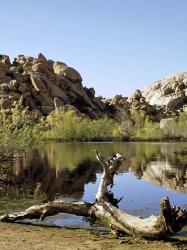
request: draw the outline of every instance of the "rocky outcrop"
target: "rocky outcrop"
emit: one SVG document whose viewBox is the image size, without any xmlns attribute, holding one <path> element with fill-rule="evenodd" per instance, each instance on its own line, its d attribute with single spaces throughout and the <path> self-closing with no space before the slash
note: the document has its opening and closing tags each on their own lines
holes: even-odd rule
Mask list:
<svg viewBox="0 0 187 250">
<path fill-rule="evenodd" d="M 28 107 L 29 111 L 36 111 L 45 116 L 54 110 L 56 106 L 72 105 L 79 111 L 85 114 L 91 118 L 97 119 L 103 116 L 105 111 L 105 105 L 99 98 L 95 97 L 95 92 L 93 88 L 90 89 L 83 87 L 81 74 L 73 68 L 68 66 L 64 63 L 60 62 L 55 62 L 51 60 L 47 60 L 44 55 L 40 53 L 37 58 L 20 55 L 17 56 L 11 64 L 9 57 L 5 55 L 0 55 L 0 109 L 4 112 L 11 112 L 11 108 L 15 107 L 15 102 L 19 100 L 22 96 L 24 107 Z"/>
<path fill-rule="evenodd" d="M 161 109 L 155 106 L 150 105 L 142 94 L 140 90 L 136 90 L 134 94 L 130 97 L 128 98 L 121 95 L 118 95 L 113 98 L 114 99 L 103 100 L 103 103 L 104 101 L 106 105 L 107 103 L 111 106 L 112 106 L 124 116 L 130 118 L 134 112 L 148 117 L 153 120 L 158 121 L 163 118 L 163 113 Z"/>
<path fill-rule="evenodd" d="M 187 72 L 182 73 L 176 74 L 154 83 L 144 90 L 142 93 L 146 100 L 150 105 L 165 106 L 172 110 L 175 110 L 183 107 L 187 102 Z"/>
<path fill-rule="evenodd" d="M 152 117 L 156 115 L 156 111 L 154 107 L 149 104 L 145 99 L 145 98 L 142 94 L 140 90 L 136 90 L 134 94 L 132 96 L 128 98 L 128 102 L 130 103 L 130 107 L 131 111 L 134 111 L 139 113 L 140 112 L 144 114 L 146 116 Z"/>
<path fill-rule="evenodd" d="M 106 116 L 116 119 L 117 114 L 122 111 L 125 117 L 130 117 L 133 112 L 141 113 L 155 121 L 159 121 L 163 119 L 172 117 L 176 118 L 181 111 L 187 112 L 187 73 L 176 74 L 161 81 L 156 82 L 142 92 L 138 90 L 129 98 L 118 95 L 111 99 L 104 99 L 101 97 L 95 97 L 95 89 L 83 87 L 81 74 L 78 71 L 62 62 L 56 62 L 47 59 L 44 55 L 40 53 L 37 58 L 22 55 L 18 55 L 12 63 L 7 55 L 0 55 L 0 111 L 9 114 L 17 101 L 22 97 L 23 101 L 23 106 L 28 108 L 29 112 L 36 112 L 42 116 L 47 116 L 57 108 L 67 106 L 72 107 L 82 114 L 94 119 Z"/>
</svg>

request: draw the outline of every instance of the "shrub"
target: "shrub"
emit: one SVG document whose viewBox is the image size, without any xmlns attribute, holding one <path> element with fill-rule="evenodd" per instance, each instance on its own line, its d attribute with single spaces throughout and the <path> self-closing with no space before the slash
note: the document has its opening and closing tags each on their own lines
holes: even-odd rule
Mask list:
<svg viewBox="0 0 187 250">
<path fill-rule="evenodd" d="M 48 121 L 50 128 L 46 133 L 47 139 L 58 139 L 64 141 L 97 141 L 111 140 L 116 138 L 121 135 L 118 129 L 118 125 L 114 122 L 116 121 L 106 118 L 95 120 L 91 120 L 83 116 L 78 115 L 74 110 L 64 111 L 55 111 L 49 116 Z"/>
<path fill-rule="evenodd" d="M 132 117 L 134 124 L 132 136 L 132 139 L 140 141 L 140 140 L 147 141 L 159 141 L 165 139 L 164 133 L 163 132 L 160 128 L 160 123 L 151 121 L 148 117 L 146 117 L 141 113 L 132 112 Z"/>
<path fill-rule="evenodd" d="M 180 114 L 177 121 L 177 130 L 178 134 L 181 139 L 187 139 L 187 113 L 184 112 Z"/>
<path fill-rule="evenodd" d="M 142 127 L 135 128 L 134 131 L 134 139 L 140 141 L 138 140 L 149 141 L 159 141 L 165 139 L 165 137 L 161 129 L 160 128 L 160 124 L 157 122 L 153 122 L 146 118 L 143 123 Z"/>
<path fill-rule="evenodd" d="M 33 148 L 38 147 L 42 144 L 43 140 L 43 135 L 41 123 L 35 121 L 37 120 L 36 114 L 30 112 L 26 109 L 22 109 L 22 99 L 20 99 L 20 100 L 11 111 L 11 115 L 8 115 L 2 112 L 0 114 L 0 131 L 1 135 L 0 140 L 0 145 L 4 145 L 4 148 L 8 149 L 10 151 L 17 149 L 18 150 L 25 150 Z"/>
</svg>

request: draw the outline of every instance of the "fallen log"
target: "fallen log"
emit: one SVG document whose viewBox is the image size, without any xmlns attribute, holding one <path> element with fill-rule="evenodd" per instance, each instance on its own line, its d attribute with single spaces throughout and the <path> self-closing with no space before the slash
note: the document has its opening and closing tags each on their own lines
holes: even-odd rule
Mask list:
<svg viewBox="0 0 187 250">
<path fill-rule="evenodd" d="M 19 222 L 25 219 L 39 219 L 43 220 L 48 216 L 54 215 L 60 213 L 69 213 L 90 218 L 94 220 L 98 220 L 110 228 L 124 234 L 140 236 L 150 238 L 156 238 L 154 239 L 164 238 L 175 234 L 182 229 L 183 226 L 187 224 L 187 211 L 182 209 L 179 207 L 171 207 L 168 197 L 163 198 L 160 202 L 160 213 L 156 216 L 151 216 L 147 218 L 142 218 L 126 213 L 117 206 L 119 200 L 114 197 L 111 191 L 113 184 L 114 175 L 115 175 L 123 159 L 123 158 L 120 154 L 116 154 L 112 159 L 108 160 L 103 157 L 96 151 L 96 157 L 103 169 L 103 172 L 95 201 L 93 203 L 79 202 L 69 203 L 62 200 L 57 200 L 40 205 L 30 207 L 24 211 L 19 213 L 0 216 L 0 221 L 5 222 Z"/>
</svg>

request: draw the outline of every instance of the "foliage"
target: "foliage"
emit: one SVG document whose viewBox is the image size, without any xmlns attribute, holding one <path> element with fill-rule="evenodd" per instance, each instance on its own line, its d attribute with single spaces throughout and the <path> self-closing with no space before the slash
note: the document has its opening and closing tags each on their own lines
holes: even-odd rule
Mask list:
<svg viewBox="0 0 187 250">
<path fill-rule="evenodd" d="M 177 131 L 180 138 L 187 139 L 187 113 L 183 113 L 185 112 L 181 113 L 177 120 Z"/>
<path fill-rule="evenodd" d="M 183 112 L 176 118 L 170 118 L 169 122 L 165 125 L 164 132 L 168 139 L 183 139 L 181 140 L 187 139 L 187 129 L 186 131 L 187 125 L 187 114 Z"/>
<path fill-rule="evenodd" d="M 187 138 L 186 126 L 187 122 L 187 115 L 181 114 L 178 119 L 175 120 L 175 125 L 172 129 L 172 134 L 171 132 L 168 134 L 160 128 L 160 123 L 152 121 L 149 117 L 146 117 L 143 113 L 131 112 L 131 114 L 123 113 L 118 121 L 106 118 L 96 120 L 92 120 L 83 115 L 77 114 L 76 110 L 62 111 L 63 110 L 58 111 L 56 110 L 50 114 L 47 121 L 50 127 L 46 133 L 46 139 L 54 139 L 64 141 L 105 141 L 116 140 L 120 141 L 124 140 L 143 141 L 159 141 L 168 139 L 179 138 Z"/>
<path fill-rule="evenodd" d="M 146 141 L 157 141 L 164 140 L 165 138 L 163 131 L 160 129 L 160 125 L 159 122 L 154 122 L 152 121 L 147 117 L 140 113 L 134 113 L 133 112 L 132 117 L 134 124 L 133 133 L 132 137 L 134 141 L 135 140 L 141 141 L 139 140 Z"/>
<path fill-rule="evenodd" d="M 125 111 L 117 121 L 105 117 L 97 120 L 92 120 L 73 109 L 67 111 L 61 110 L 56 110 L 50 114 L 45 122 L 46 128 L 44 133 L 44 123 L 42 124 L 39 120 L 38 114 L 36 112 L 32 112 L 22 107 L 22 98 L 11 111 L 9 115 L 3 112 L 0 112 L 0 134 L 1 132 L 0 143 L 1 146 L 0 153 L 1 158 L 2 152 L 16 150 L 26 150 L 32 148 L 37 148 L 47 139 L 51 139 L 65 141 L 97 141 L 128 140 L 126 139 L 137 141 L 158 141 L 168 139 L 180 138 L 185 139 L 187 138 L 187 132 L 186 128 L 187 122 L 187 114 L 183 113 L 177 119 L 173 119 L 173 123 L 171 125 L 170 131 L 165 131 L 160 129 L 160 124 L 151 120 L 142 113 L 132 112 L 130 114 Z"/>
<path fill-rule="evenodd" d="M 50 130 L 47 131 L 46 134 L 47 139 L 57 139 L 65 141 L 105 141 L 112 140 L 116 139 L 120 137 L 120 131 L 118 128 L 118 124 L 113 120 L 106 118 L 96 120 L 92 120 L 84 116 L 79 115 L 73 110 L 65 111 L 60 110 L 60 111 L 55 110 L 48 118 L 48 122 L 50 126 Z"/>
<path fill-rule="evenodd" d="M 1 112 L 0 115 L 0 132 L 1 136 L 0 139 L 0 143 L 1 147 L 6 148 L 6 150 L 11 151 L 16 149 L 19 150 L 25 150 L 37 147 L 43 142 L 43 136 L 41 123 L 36 122 L 37 119 L 37 115 L 28 111 L 27 109 L 23 109 L 22 106 L 22 99 L 20 99 L 20 100 L 11 111 L 11 115 L 7 115 L 6 113 Z"/>
</svg>

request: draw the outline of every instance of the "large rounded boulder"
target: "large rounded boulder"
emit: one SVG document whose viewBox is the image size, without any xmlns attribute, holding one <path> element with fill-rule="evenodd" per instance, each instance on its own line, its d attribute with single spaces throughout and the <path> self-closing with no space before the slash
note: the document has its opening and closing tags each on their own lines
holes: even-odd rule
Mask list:
<svg viewBox="0 0 187 250">
<path fill-rule="evenodd" d="M 150 105 L 165 106 L 166 106 L 171 109 L 175 109 L 183 107 L 187 101 L 187 72 L 183 72 L 185 73 L 181 73 L 173 75 L 162 80 L 156 82 L 152 84 L 142 92 L 142 94 Z"/>
</svg>

